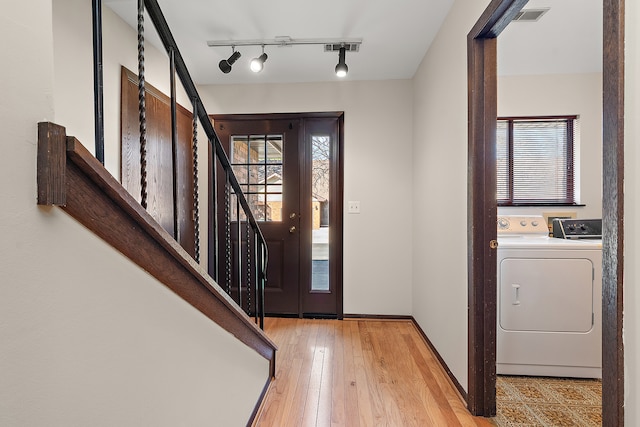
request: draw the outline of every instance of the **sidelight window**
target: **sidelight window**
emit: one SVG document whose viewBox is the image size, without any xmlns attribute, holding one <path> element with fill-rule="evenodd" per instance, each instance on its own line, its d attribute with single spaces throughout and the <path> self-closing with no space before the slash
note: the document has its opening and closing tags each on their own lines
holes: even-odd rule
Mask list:
<svg viewBox="0 0 640 427">
<path fill-rule="evenodd" d="M 329 215 L 331 166 L 331 136 L 312 134 L 311 139 L 312 169 L 311 178 L 311 199 L 313 216 L 312 221 L 312 277 L 311 292 L 324 292 L 330 290 L 329 251 Z"/>
</svg>

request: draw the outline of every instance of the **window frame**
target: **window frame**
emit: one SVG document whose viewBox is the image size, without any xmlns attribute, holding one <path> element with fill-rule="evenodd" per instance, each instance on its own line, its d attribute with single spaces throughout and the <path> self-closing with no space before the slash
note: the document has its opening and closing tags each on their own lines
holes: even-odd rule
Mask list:
<svg viewBox="0 0 640 427">
<path fill-rule="evenodd" d="M 576 199 L 575 188 L 576 190 L 575 175 L 575 129 L 577 125 L 578 115 L 549 115 L 545 116 L 501 116 L 497 118 L 497 121 L 507 122 L 507 150 L 508 164 L 507 183 L 508 199 L 499 199 L 496 192 L 497 207 L 525 206 L 580 206 Z M 567 165 L 566 174 L 566 185 L 563 199 L 548 200 L 542 199 L 528 199 L 514 200 L 514 146 L 513 135 L 515 122 L 546 122 L 556 121 L 565 121 L 567 129 L 567 144 L 566 161 Z"/>
</svg>

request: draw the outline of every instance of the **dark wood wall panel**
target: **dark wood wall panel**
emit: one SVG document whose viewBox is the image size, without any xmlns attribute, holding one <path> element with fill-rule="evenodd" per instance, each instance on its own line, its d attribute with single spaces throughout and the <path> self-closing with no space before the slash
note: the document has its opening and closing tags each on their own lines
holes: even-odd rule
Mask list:
<svg viewBox="0 0 640 427">
<path fill-rule="evenodd" d="M 178 217 L 177 221 L 179 232 L 179 242 L 193 256 L 195 249 L 194 196 L 193 165 L 192 138 L 193 131 L 192 118 L 192 114 L 183 108 L 177 108 L 178 128 L 177 130 L 179 143 L 178 147 L 176 175 L 177 183 L 177 213 Z"/>
<path fill-rule="evenodd" d="M 147 83 L 146 88 L 147 170 L 147 210 L 152 216 L 166 231 L 175 236 L 179 242 L 192 256 L 195 252 L 195 243 L 193 210 L 194 196 L 192 142 L 192 114 L 182 106 L 177 105 L 177 132 L 178 136 L 176 177 L 177 181 L 177 200 L 174 201 L 173 188 L 174 172 L 172 155 L 171 118 L 170 98 Z M 140 156 L 140 139 L 138 101 L 138 79 L 134 73 L 122 67 L 121 80 L 121 183 L 137 201 L 141 201 Z M 174 222 L 174 202 L 176 205 L 177 221 Z M 176 222 L 178 226 L 177 236 L 175 228 Z"/>
</svg>

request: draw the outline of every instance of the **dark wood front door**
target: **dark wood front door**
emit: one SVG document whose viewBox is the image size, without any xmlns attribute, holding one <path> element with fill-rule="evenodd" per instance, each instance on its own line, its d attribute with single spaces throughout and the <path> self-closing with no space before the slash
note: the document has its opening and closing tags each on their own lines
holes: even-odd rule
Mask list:
<svg viewBox="0 0 640 427">
<path fill-rule="evenodd" d="M 269 252 L 267 282 L 265 290 L 265 311 L 270 314 L 297 315 L 299 311 L 299 294 L 298 290 L 300 237 L 299 232 L 300 224 L 299 154 L 298 150 L 299 122 L 294 120 L 215 120 L 215 129 L 234 169 L 235 174 L 241 186 L 264 235 Z M 219 223 L 224 224 L 223 212 L 219 212 Z M 218 193 L 224 197 L 223 190 Z M 224 183 L 223 179 L 217 181 Z"/>
<path fill-rule="evenodd" d="M 294 115 L 237 115 L 213 116 L 215 130 L 228 156 L 240 184 L 264 235 L 269 252 L 265 298 L 265 310 L 268 315 L 342 317 L 341 217 L 342 207 L 342 184 L 340 161 L 340 143 L 341 115 Z M 218 199 L 220 205 L 224 196 L 224 177 L 218 176 Z M 224 224 L 223 212 L 218 212 L 218 223 Z"/>
</svg>

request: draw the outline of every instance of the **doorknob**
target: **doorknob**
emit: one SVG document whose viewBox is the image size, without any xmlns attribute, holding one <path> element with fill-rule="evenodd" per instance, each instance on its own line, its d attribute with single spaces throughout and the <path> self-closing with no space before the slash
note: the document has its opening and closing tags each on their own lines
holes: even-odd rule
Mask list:
<svg viewBox="0 0 640 427">
<path fill-rule="evenodd" d="M 289 231 L 292 235 L 295 232 L 296 228 L 295 226 L 291 226 L 289 229 Z"/>
</svg>

